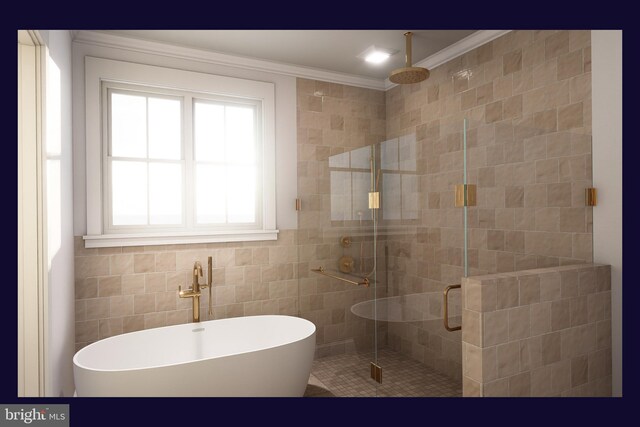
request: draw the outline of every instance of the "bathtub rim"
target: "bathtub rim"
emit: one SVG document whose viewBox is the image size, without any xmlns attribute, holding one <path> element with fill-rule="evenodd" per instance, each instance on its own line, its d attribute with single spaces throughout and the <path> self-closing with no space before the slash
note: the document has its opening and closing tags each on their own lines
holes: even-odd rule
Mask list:
<svg viewBox="0 0 640 427">
<path fill-rule="evenodd" d="M 122 372 L 137 371 L 162 368 L 178 366 L 214 359 L 221 359 L 251 353 L 257 351 L 263 351 L 296 343 L 307 339 L 315 334 L 317 329 L 316 325 L 307 319 L 301 317 L 288 315 L 251 315 L 249 316 L 241 316 L 233 318 L 215 319 L 199 322 L 199 324 L 211 322 L 253 317 L 264 317 L 293 318 L 301 320 L 311 325 L 312 327 L 309 333 L 294 341 L 290 341 L 282 344 L 265 347 L 251 351 L 247 351 L 231 353 L 221 356 L 190 360 L 182 362 L 141 367 L 113 369 L 102 369 L 89 367 L 78 363 L 77 358 L 79 353 L 95 344 L 114 339 L 127 335 L 141 333 L 152 330 L 164 328 L 168 329 L 173 328 L 185 327 L 185 325 L 193 325 L 194 322 L 172 325 L 140 330 L 116 335 L 99 340 L 84 347 L 75 353 L 72 360 L 73 368 L 77 368 L 89 371 L 109 373 Z"/>
</svg>

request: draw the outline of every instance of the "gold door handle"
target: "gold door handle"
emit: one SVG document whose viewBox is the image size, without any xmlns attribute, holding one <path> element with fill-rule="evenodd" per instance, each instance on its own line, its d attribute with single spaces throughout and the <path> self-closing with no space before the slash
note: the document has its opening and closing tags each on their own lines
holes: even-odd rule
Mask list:
<svg viewBox="0 0 640 427">
<path fill-rule="evenodd" d="M 448 294 L 450 290 L 455 289 L 461 288 L 460 284 L 455 285 L 450 285 L 446 287 L 443 293 L 443 320 L 445 329 L 450 332 L 454 331 L 461 330 L 461 326 L 451 327 L 449 326 L 448 311 Z"/>
</svg>

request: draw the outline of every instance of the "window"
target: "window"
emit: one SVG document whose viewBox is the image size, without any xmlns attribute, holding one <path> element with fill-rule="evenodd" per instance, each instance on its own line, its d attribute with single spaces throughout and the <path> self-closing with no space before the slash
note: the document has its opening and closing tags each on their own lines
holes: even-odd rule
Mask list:
<svg viewBox="0 0 640 427">
<path fill-rule="evenodd" d="M 87 152 L 87 247 L 275 239 L 275 181 L 273 127 L 273 84 L 93 58 L 86 58 Z M 97 81 L 99 97 L 94 92 Z M 143 74 L 145 82 L 139 83 Z"/>
</svg>

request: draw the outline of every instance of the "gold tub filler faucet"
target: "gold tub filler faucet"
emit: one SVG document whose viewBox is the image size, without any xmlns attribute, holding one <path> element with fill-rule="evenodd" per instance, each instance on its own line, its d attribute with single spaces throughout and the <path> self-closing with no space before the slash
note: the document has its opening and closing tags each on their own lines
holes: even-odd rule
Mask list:
<svg viewBox="0 0 640 427">
<path fill-rule="evenodd" d="M 211 296 L 212 280 L 212 257 L 208 256 L 208 271 L 207 284 L 200 284 L 198 278 L 203 276 L 202 267 L 199 261 L 194 262 L 193 271 L 192 287 L 183 291 L 180 284 L 178 288 L 179 298 L 193 298 L 193 322 L 200 322 L 200 304 L 201 288 L 209 288 L 208 313 L 210 317 L 212 314 L 212 300 Z"/>
</svg>

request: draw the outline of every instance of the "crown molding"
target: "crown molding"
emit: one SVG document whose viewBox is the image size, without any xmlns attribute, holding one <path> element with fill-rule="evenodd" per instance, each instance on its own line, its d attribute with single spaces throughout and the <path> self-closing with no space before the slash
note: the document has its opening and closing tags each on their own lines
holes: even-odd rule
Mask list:
<svg viewBox="0 0 640 427">
<path fill-rule="evenodd" d="M 246 69 L 255 70 L 271 73 L 318 80 L 354 86 L 380 90 L 385 90 L 384 80 L 379 79 L 323 70 L 300 66 L 210 51 L 145 40 L 138 39 L 91 31 L 82 30 L 76 33 L 72 42 L 126 50 L 157 55 Z"/>
<path fill-rule="evenodd" d="M 396 86 L 388 78 L 384 80 L 282 63 L 192 48 L 92 31 L 82 30 L 78 31 L 74 30 L 72 34 L 73 43 L 78 43 L 113 48 L 213 64 L 304 78 L 324 81 L 353 86 L 379 90 L 386 90 Z M 507 33 L 512 30 L 479 30 L 459 41 L 418 62 L 414 66 L 432 69 Z"/>
<path fill-rule="evenodd" d="M 512 30 L 479 30 L 451 45 L 420 61 L 414 64 L 415 67 L 423 67 L 430 70 L 470 51 L 499 37 L 511 31 Z M 385 81 L 385 91 L 398 85 L 393 83 L 387 78 Z"/>
</svg>

